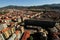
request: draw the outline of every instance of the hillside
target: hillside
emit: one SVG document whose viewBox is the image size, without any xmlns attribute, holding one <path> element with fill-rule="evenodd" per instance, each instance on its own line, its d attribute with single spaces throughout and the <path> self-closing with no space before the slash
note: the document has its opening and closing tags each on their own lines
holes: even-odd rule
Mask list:
<svg viewBox="0 0 60 40">
<path fill-rule="evenodd" d="M 60 4 L 45 4 L 47 5 L 35 6 L 31 6 L 27 8 L 30 8 L 41 9 L 39 8 L 44 9 L 48 8 L 51 9 L 59 9 L 60 11 Z"/>
<path fill-rule="evenodd" d="M 47 5 L 43 5 L 33 6 L 26 7 L 28 6 L 17 6 L 11 5 L 0 8 L 1 9 L 14 9 L 12 8 L 17 9 L 56 9 L 60 10 L 60 4 L 45 4 Z"/>
</svg>

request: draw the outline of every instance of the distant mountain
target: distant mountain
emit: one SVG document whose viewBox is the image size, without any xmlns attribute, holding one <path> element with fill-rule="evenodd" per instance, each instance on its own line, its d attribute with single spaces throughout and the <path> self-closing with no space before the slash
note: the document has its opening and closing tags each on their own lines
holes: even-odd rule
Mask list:
<svg viewBox="0 0 60 40">
<path fill-rule="evenodd" d="M 29 9 L 33 8 L 36 9 L 47 9 L 45 8 L 49 9 L 47 8 L 52 9 L 59 9 L 60 11 L 60 4 L 45 4 L 47 5 L 35 6 L 30 6 Z"/>
<path fill-rule="evenodd" d="M 5 9 L 22 9 L 27 7 L 22 6 L 18 6 L 10 5 L 8 6 L 7 6 L 0 8 L 0 10 Z"/>
<path fill-rule="evenodd" d="M 28 6 L 30 7 L 24 6 L 17 6 L 11 5 L 4 7 L 0 8 L 1 9 L 14 9 L 12 8 L 17 9 L 56 9 L 60 10 L 60 4 L 45 4 L 47 5 L 43 5 L 35 6 Z"/>
</svg>

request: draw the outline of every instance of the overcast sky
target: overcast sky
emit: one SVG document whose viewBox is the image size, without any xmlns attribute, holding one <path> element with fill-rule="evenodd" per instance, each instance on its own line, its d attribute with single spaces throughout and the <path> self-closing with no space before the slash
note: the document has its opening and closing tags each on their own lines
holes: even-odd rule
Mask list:
<svg viewBox="0 0 60 40">
<path fill-rule="evenodd" d="M 0 0 L 0 7 L 9 6 L 7 5 L 11 5 L 24 6 L 33 6 L 36 5 L 34 6 L 38 5 L 51 4 L 56 4 L 60 3 L 60 0 Z"/>
</svg>

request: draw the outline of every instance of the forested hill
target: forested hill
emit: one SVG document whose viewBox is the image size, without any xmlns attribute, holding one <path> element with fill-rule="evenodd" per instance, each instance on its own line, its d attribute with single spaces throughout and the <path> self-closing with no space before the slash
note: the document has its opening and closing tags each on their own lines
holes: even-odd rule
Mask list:
<svg viewBox="0 0 60 40">
<path fill-rule="evenodd" d="M 17 9 L 56 9 L 60 10 L 60 4 L 45 4 L 47 5 L 43 5 L 33 6 L 17 6 L 11 5 L 3 7 L 0 8 L 1 9 L 14 9 L 12 8 Z"/>
</svg>

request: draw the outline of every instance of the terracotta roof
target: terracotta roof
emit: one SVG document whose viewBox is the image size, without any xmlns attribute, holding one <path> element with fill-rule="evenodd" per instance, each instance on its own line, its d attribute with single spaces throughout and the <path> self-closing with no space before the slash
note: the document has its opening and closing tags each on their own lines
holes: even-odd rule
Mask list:
<svg viewBox="0 0 60 40">
<path fill-rule="evenodd" d="M 8 28 L 6 28 L 1 31 L 4 32 L 10 29 Z"/>
<path fill-rule="evenodd" d="M 14 22 L 10 22 L 10 25 L 14 25 Z"/>
<path fill-rule="evenodd" d="M 10 20 L 10 18 L 8 17 L 4 18 L 7 20 Z"/>
<path fill-rule="evenodd" d="M 16 32 L 16 35 L 18 35 L 20 31 L 16 30 L 15 34 Z"/>
</svg>

